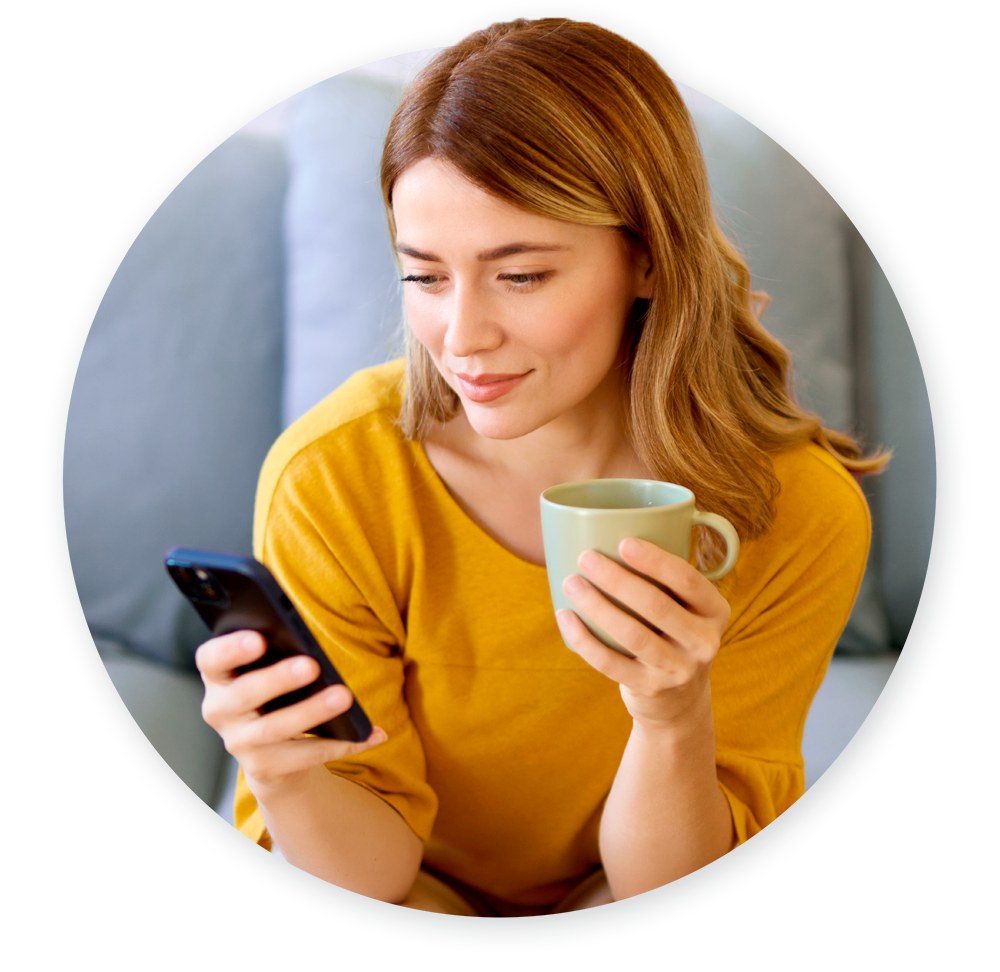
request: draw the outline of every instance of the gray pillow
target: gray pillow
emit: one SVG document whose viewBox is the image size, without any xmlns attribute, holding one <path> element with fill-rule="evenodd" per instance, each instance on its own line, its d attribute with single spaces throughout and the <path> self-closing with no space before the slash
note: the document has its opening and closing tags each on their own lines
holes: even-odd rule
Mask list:
<svg viewBox="0 0 1000 972">
<path fill-rule="evenodd" d="M 178 544 L 249 553 L 255 482 L 265 453 L 280 430 L 283 306 L 282 208 L 287 176 L 281 143 L 238 135 L 221 144 L 178 185 L 147 223 L 119 267 L 100 306 L 82 354 L 70 406 L 64 455 L 64 500 L 70 556 L 84 612 L 93 633 L 133 652 L 190 669 L 195 648 L 206 637 L 206 629 L 166 576 L 162 562 L 167 547 Z"/>
<path fill-rule="evenodd" d="M 102 642 L 99 646 L 106 669 L 118 693 L 141 730 L 166 763 L 205 803 L 215 807 L 222 796 L 223 778 L 227 757 L 220 738 L 201 718 L 200 709 L 205 688 L 197 673 L 176 669 L 118 649 L 110 643 Z"/>
<path fill-rule="evenodd" d="M 288 287 L 283 412 L 283 422 L 288 425 L 360 369 L 391 358 L 401 318 L 399 274 L 391 249 L 377 173 L 385 134 L 402 90 L 398 84 L 353 72 L 332 77 L 298 94 L 290 110 L 286 141 L 291 173 L 285 216 Z"/>
<path fill-rule="evenodd" d="M 750 266 L 755 289 L 767 292 L 773 299 L 761 322 L 793 353 L 795 393 L 803 406 L 818 413 L 829 427 L 850 431 L 855 423 L 851 321 L 851 275 L 845 238 L 848 221 L 839 206 L 810 174 L 781 147 L 740 115 L 687 88 L 682 93 L 688 98 L 706 160 L 716 211 L 723 229 L 740 250 Z"/>
<path fill-rule="evenodd" d="M 880 442 L 873 422 L 863 422 L 857 406 L 862 389 L 857 384 L 871 373 L 870 362 L 860 362 L 858 352 L 873 353 L 868 347 L 860 348 L 856 339 L 859 324 L 856 298 L 858 268 L 851 252 L 856 233 L 842 210 L 819 183 L 779 145 L 742 117 L 693 90 L 684 88 L 705 156 L 717 214 L 724 230 L 748 260 L 755 289 L 769 293 L 772 302 L 761 321 L 792 352 L 795 395 L 804 407 L 818 413 L 829 428 L 868 435 L 872 445 Z M 879 653 L 890 647 L 890 628 L 881 596 L 879 577 L 879 507 L 873 503 L 873 548 L 859 595 L 837 649 L 852 653 Z M 871 497 L 874 487 L 870 480 L 864 486 Z"/>
<path fill-rule="evenodd" d="M 910 330 L 886 276 L 866 246 L 859 240 L 859 301 L 869 369 L 864 382 L 867 392 L 860 417 L 874 439 L 896 450 L 886 472 L 870 481 L 875 527 L 874 539 L 880 598 L 885 607 L 891 643 L 902 648 L 910 629 L 921 594 L 929 559 L 934 523 L 936 495 L 936 460 L 930 407 L 922 370 Z"/>
<path fill-rule="evenodd" d="M 756 288 L 769 292 L 773 302 L 762 321 L 793 353 L 795 389 L 801 404 L 820 413 L 828 427 L 856 432 L 865 442 L 896 450 L 885 474 L 863 480 L 873 514 L 873 544 L 865 579 L 838 650 L 865 654 L 903 646 L 917 607 L 929 558 L 935 503 L 935 460 L 929 403 L 918 357 L 902 311 L 880 266 L 845 214 L 813 177 L 783 149 L 739 115 L 686 89 L 705 155 L 715 202 L 725 228 L 747 258 Z"/>
</svg>

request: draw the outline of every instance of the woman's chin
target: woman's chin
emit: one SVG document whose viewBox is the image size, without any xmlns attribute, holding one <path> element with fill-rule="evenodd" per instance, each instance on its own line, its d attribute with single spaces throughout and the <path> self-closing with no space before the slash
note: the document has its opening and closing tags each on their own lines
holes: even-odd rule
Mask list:
<svg viewBox="0 0 1000 972">
<path fill-rule="evenodd" d="M 540 415 L 519 414 L 516 410 L 504 408 L 485 409 L 474 404 L 463 402 L 467 420 L 474 431 L 484 438 L 498 440 L 509 440 L 519 438 L 532 432 L 546 423 Z"/>
</svg>

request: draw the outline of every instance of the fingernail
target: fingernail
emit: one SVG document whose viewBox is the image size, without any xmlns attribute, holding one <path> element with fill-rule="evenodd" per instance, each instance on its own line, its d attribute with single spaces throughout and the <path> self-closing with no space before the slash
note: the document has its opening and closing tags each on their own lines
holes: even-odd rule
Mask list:
<svg viewBox="0 0 1000 972">
<path fill-rule="evenodd" d="M 247 651 L 249 651 L 258 647 L 258 635 L 254 633 L 248 633 L 241 639 L 241 648 Z"/>
<path fill-rule="evenodd" d="M 593 570 L 599 567 L 600 559 L 594 550 L 586 550 L 578 557 L 578 564 L 581 568 Z"/>
<path fill-rule="evenodd" d="M 567 629 L 569 615 L 572 613 L 566 609 L 560 609 L 555 616 L 560 630 L 565 633 Z"/>
<path fill-rule="evenodd" d="M 325 704 L 331 709 L 342 706 L 344 702 L 343 693 L 340 685 L 332 687 L 328 690 L 324 699 Z"/>
<path fill-rule="evenodd" d="M 294 660 L 292 667 L 292 674 L 297 677 L 302 677 L 306 675 L 311 671 L 311 667 L 307 658 L 302 657 Z"/>
<path fill-rule="evenodd" d="M 619 547 L 620 554 L 624 557 L 637 557 L 641 552 L 641 547 L 637 540 L 633 538 L 625 538 L 621 543 Z"/>
<path fill-rule="evenodd" d="M 585 584 L 582 578 L 577 575 L 571 575 L 564 580 L 563 585 L 563 589 L 566 594 L 570 596 L 579 595 L 583 593 L 585 589 Z"/>
</svg>

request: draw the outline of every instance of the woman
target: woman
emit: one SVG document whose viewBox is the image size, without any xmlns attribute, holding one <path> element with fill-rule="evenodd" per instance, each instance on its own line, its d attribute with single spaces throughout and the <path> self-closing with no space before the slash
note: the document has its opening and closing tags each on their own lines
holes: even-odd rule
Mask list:
<svg viewBox="0 0 1000 972">
<path fill-rule="evenodd" d="M 803 722 L 861 582 L 870 535 L 867 506 L 850 473 L 878 469 L 847 436 L 825 430 L 790 399 L 788 353 L 758 324 L 747 268 L 714 222 L 705 171 L 689 116 L 667 75 L 638 47 L 593 25 L 545 20 L 494 25 L 440 54 L 408 89 L 389 129 L 382 164 L 382 189 L 403 278 L 408 325 L 406 358 L 357 375 L 283 434 L 265 462 L 258 491 L 254 543 L 378 727 L 361 745 L 306 737 L 306 729 L 349 707 L 350 693 L 338 686 L 282 711 L 259 715 L 263 702 L 316 679 L 317 665 L 303 657 L 237 677 L 233 669 L 261 656 L 261 637 L 247 632 L 209 641 L 197 653 L 206 686 L 204 714 L 242 764 L 236 814 L 241 830 L 309 872 L 360 893 L 429 910 L 508 916 L 587 907 L 661 886 L 714 860 L 773 820 L 804 791 L 800 745 Z M 554 617 L 544 568 L 538 495 L 556 482 L 607 477 L 661 478 L 691 487 L 700 508 L 725 515 L 741 533 L 742 553 L 736 569 L 716 586 L 685 561 L 642 541 L 625 540 L 618 553 L 631 570 L 591 551 L 564 588 L 572 603 L 636 655 L 627 659 L 594 639 L 573 611 Z M 709 534 L 699 546 L 703 562 L 718 555 Z M 646 625 L 612 605 L 601 590 L 633 609 Z"/>
</svg>

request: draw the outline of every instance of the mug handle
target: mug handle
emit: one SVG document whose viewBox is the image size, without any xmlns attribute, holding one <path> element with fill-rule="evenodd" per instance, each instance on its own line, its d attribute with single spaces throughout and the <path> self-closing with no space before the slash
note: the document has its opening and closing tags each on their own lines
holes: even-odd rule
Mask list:
<svg viewBox="0 0 1000 972">
<path fill-rule="evenodd" d="M 702 572 L 708 580 L 713 581 L 720 579 L 730 572 L 735 565 L 740 551 L 740 542 L 736 530 L 728 520 L 717 514 L 703 512 L 695 510 L 692 516 L 692 526 L 700 525 L 713 529 L 721 535 L 726 543 L 726 554 L 722 563 L 716 567 Z"/>
</svg>

